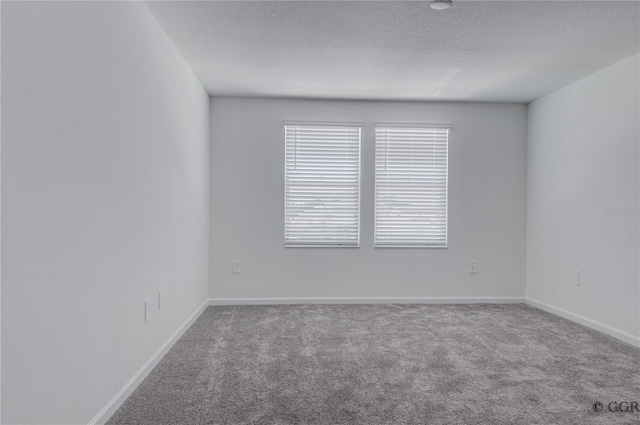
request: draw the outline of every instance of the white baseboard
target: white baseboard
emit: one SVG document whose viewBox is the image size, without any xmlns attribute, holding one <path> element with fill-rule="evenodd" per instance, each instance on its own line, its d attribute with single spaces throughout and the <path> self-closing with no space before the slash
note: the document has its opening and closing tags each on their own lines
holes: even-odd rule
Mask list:
<svg viewBox="0 0 640 425">
<path fill-rule="evenodd" d="M 525 303 L 525 297 L 328 297 L 324 298 L 318 297 L 311 297 L 307 298 L 211 298 L 208 305 L 266 305 L 289 304 L 476 304 L 480 303 L 487 304 L 502 304 Z"/>
<path fill-rule="evenodd" d="M 633 346 L 640 348 L 640 338 L 631 334 L 601 323 L 578 314 L 573 313 L 564 309 L 527 297 L 526 300 L 526 304 L 569 320 L 598 331 L 607 334 Z"/>
<path fill-rule="evenodd" d="M 202 305 L 198 307 L 174 333 L 169 338 L 114 396 L 90 421 L 89 425 L 105 424 L 109 419 L 153 369 L 175 343 L 203 312 L 209 304 L 209 300 L 206 300 Z"/>
</svg>

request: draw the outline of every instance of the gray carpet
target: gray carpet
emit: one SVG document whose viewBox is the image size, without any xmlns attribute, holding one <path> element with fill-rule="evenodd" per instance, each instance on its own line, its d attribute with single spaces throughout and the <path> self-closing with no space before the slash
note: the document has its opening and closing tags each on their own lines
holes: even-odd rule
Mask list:
<svg viewBox="0 0 640 425">
<path fill-rule="evenodd" d="M 640 424 L 640 412 L 610 412 L 606 405 L 611 401 L 640 401 L 640 350 L 602 334 L 525 305 L 301 305 L 293 306 L 241 306 L 208 308 L 107 423 L 112 424 L 353 424 L 357 425 L 426 424 Z M 595 401 L 604 402 L 604 410 L 596 413 L 592 407 Z"/>
</svg>

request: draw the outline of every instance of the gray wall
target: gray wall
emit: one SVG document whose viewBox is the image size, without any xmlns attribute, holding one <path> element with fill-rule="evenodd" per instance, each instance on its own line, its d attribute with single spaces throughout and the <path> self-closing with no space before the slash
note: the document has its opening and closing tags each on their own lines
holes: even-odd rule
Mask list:
<svg viewBox="0 0 640 425">
<path fill-rule="evenodd" d="M 209 144 L 209 97 L 143 3 L 62 2 L 58 3 L 2 2 L 2 423 L 86 423 L 98 412 L 208 296 Z M 161 288 L 167 297 L 164 309 L 154 310 L 150 321 L 143 322 L 143 298 L 154 298 Z"/>
<path fill-rule="evenodd" d="M 210 295 L 214 298 L 242 298 L 413 297 L 524 297 L 525 264 L 526 106 L 518 104 L 493 104 L 319 101 L 213 97 L 211 101 L 211 200 L 211 272 Z M 361 248 L 283 248 L 284 120 L 362 122 Z M 449 249 L 373 249 L 374 155 L 373 124 L 377 122 L 451 123 L 449 173 Z M 469 259 L 479 261 L 479 274 L 470 276 L 467 271 Z M 232 262 L 242 260 L 242 274 L 232 274 Z"/>
<path fill-rule="evenodd" d="M 640 306 L 638 259 L 639 225 L 638 209 L 639 205 L 639 56 L 635 55 L 621 62 L 530 103 L 528 115 L 527 258 L 527 296 L 533 299 L 581 316 L 637 338 L 639 334 Z M 573 270 L 580 270 L 581 282 L 579 286 L 572 285 Z"/>
</svg>

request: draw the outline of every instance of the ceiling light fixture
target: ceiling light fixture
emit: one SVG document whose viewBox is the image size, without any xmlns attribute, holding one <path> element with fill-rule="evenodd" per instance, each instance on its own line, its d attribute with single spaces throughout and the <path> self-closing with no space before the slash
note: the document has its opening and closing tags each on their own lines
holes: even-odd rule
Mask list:
<svg viewBox="0 0 640 425">
<path fill-rule="evenodd" d="M 450 0 L 435 0 L 430 3 L 430 7 L 435 10 L 443 10 L 447 9 L 452 5 L 452 1 Z"/>
</svg>

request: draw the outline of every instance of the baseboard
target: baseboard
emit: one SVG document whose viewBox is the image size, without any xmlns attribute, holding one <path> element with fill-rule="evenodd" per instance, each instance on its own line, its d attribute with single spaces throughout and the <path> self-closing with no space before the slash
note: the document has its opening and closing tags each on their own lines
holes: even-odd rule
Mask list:
<svg viewBox="0 0 640 425">
<path fill-rule="evenodd" d="M 525 297 L 328 297 L 324 298 L 318 297 L 311 297 L 307 298 L 211 298 L 208 305 L 253 305 L 302 304 L 480 304 L 502 304 L 525 303 Z"/>
<path fill-rule="evenodd" d="M 556 315 L 569 320 L 598 331 L 607 334 L 633 346 L 640 348 L 640 338 L 631 334 L 601 323 L 578 314 L 573 313 L 564 309 L 527 297 L 526 300 L 526 304 Z"/>
<path fill-rule="evenodd" d="M 210 303 L 207 299 L 202 305 L 198 307 L 174 333 L 169 338 L 113 397 L 90 421 L 89 425 L 105 424 L 109 419 L 145 378 L 171 348 L 174 344 L 202 313 Z"/>
</svg>

